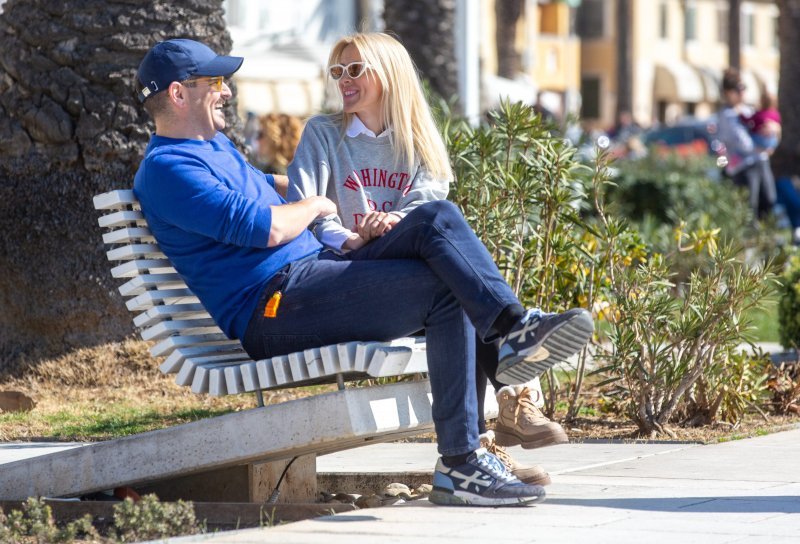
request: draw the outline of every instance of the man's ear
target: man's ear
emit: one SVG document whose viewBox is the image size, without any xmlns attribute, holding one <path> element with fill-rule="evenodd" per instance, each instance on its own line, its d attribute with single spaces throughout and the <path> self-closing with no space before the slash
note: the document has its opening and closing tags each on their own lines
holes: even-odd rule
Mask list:
<svg viewBox="0 0 800 544">
<path fill-rule="evenodd" d="M 173 102 L 176 106 L 181 107 L 185 104 L 187 99 L 186 92 L 186 88 L 178 82 L 171 82 L 167 90 L 168 95 L 171 102 Z"/>
</svg>

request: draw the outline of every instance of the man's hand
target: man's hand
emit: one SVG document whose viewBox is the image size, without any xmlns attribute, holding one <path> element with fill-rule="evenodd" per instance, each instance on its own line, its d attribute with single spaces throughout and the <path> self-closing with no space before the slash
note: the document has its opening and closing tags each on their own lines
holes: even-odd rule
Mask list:
<svg viewBox="0 0 800 544">
<path fill-rule="evenodd" d="M 337 214 L 337 208 L 335 203 L 325 196 L 313 196 L 304 200 L 310 201 L 314 206 L 318 208 L 317 218 L 322 218 L 332 214 Z"/>
<path fill-rule="evenodd" d="M 286 243 L 300 235 L 313 220 L 337 213 L 337 209 L 335 204 L 329 199 L 323 196 L 315 196 L 292 203 L 272 206 L 272 219 L 268 242 L 268 247 L 273 247 Z"/>
<path fill-rule="evenodd" d="M 382 236 L 391 229 L 394 225 L 400 221 L 400 217 L 394 214 L 383 212 L 372 211 L 367 213 L 357 227 L 357 233 L 363 239 L 365 243 L 370 241 L 375 238 Z"/>
</svg>

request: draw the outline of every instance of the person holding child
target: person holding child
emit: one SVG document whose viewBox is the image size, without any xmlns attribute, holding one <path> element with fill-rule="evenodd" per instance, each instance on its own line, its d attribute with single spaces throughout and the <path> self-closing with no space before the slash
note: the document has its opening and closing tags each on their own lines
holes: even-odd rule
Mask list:
<svg viewBox="0 0 800 544">
<path fill-rule="evenodd" d="M 453 176 L 446 149 L 424 96 L 417 72 L 407 50 L 394 38 L 384 33 L 358 33 L 338 40 L 329 54 L 328 74 L 336 83 L 342 99 L 342 111 L 331 115 L 317 115 L 308 121 L 288 172 L 290 182 L 287 199 L 295 202 L 314 195 L 325 195 L 337 205 L 339 213 L 313 221 L 311 229 L 322 244 L 334 252 L 356 252 L 392 231 L 409 213 L 424 203 L 446 199 Z M 513 473 L 523 481 L 545 485 L 551 482 L 545 470 L 538 466 L 525 467 L 516 463 L 501 446 L 518 444 L 530 448 L 566 442 L 568 438 L 560 425 L 547 419 L 539 410 L 543 401 L 538 378 L 529 384 L 511 386 L 496 377 L 498 362 L 497 346 L 476 341 L 476 380 L 481 443 L 499 456 Z M 487 376 L 495 387 L 500 414 L 494 431 L 487 430 L 483 410 Z"/>
</svg>

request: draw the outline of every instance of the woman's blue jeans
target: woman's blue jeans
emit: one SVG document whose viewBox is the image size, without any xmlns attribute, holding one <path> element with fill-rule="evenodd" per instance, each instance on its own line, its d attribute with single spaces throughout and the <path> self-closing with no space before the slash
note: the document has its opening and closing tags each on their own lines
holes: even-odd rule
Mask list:
<svg viewBox="0 0 800 544">
<path fill-rule="evenodd" d="M 242 343 L 251 356 L 259 359 L 319 346 L 348 341 L 391 340 L 425 329 L 429 374 L 433 398 L 433 417 L 438 439 L 439 452 L 443 455 L 457 455 L 472 451 L 479 446 L 475 378 L 475 332 L 486 341 L 498 336 L 491 326 L 506 307 L 519 302 L 499 272 L 489 253 L 466 222 L 457 207 L 448 201 L 435 201 L 423 205 L 412 211 L 389 232 L 360 249 L 341 256 L 329 252 L 293 263 L 271 280 L 263 293 Z M 276 318 L 263 318 L 263 306 L 276 290 L 283 292 Z"/>
</svg>

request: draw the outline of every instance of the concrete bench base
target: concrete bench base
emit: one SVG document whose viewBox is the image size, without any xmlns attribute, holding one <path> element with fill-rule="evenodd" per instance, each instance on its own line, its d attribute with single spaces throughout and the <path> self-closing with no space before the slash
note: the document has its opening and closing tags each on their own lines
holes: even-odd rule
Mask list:
<svg viewBox="0 0 800 544">
<path fill-rule="evenodd" d="M 70 497 L 121 486 L 135 486 L 230 467 L 289 459 L 295 456 L 328 453 L 372 443 L 382 442 L 432 431 L 430 386 L 427 380 L 355 389 L 348 389 L 235 413 L 123 438 L 89 445 L 5 464 L 0 475 L 0 500 L 22 500 L 31 496 Z M 486 417 L 495 417 L 497 410 L 494 396 L 490 391 L 486 398 Z"/>
</svg>

